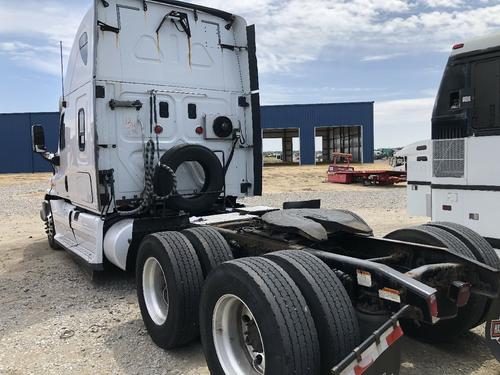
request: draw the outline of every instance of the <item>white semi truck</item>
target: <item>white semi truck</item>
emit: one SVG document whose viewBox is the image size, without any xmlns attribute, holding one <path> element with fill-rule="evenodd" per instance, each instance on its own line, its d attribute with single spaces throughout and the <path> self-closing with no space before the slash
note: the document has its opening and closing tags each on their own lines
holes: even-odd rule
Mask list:
<svg viewBox="0 0 500 375">
<path fill-rule="evenodd" d="M 343 374 L 398 374 L 400 365 L 399 347 L 402 328 L 411 335 L 428 340 L 449 340 L 485 321 L 496 307 L 500 286 L 498 264 L 491 261 L 492 248 L 473 232 L 462 232 L 455 226 L 443 224 L 398 230 L 383 238 L 375 238 L 371 229 L 358 215 L 347 211 L 320 209 L 320 202 L 289 202 L 282 209 L 242 206 L 237 198 L 262 194 L 262 154 L 255 30 L 239 17 L 224 11 L 172 0 L 96 0 L 80 26 L 69 60 L 61 109 L 59 150 L 52 153 L 46 150 L 43 128 L 33 125 L 33 150 L 53 164 L 55 172 L 41 210 L 51 248 L 64 248 L 95 273 L 112 266 L 136 273 L 138 300 L 144 323 L 154 343 L 167 350 L 184 345 L 200 337 L 209 368 L 212 374 Z"/>
<path fill-rule="evenodd" d="M 454 46 L 445 71 L 434 109 L 432 121 L 432 140 L 420 142 L 405 148 L 405 152 L 414 151 L 408 163 L 408 192 L 409 210 L 411 214 L 433 217 L 432 221 L 449 221 L 467 226 L 480 234 L 496 247 L 500 249 L 500 167 L 498 163 L 500 150 L 500 35 L 493 35 L 458 44 Z"/>
</svg>

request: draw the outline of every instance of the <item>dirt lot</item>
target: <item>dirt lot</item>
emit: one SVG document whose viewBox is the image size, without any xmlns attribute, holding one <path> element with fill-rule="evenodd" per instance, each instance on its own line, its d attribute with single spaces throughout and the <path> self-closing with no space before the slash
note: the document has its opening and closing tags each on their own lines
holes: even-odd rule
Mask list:
<svg viewBox="0 0 500 375">
<path fill-rule="evenodd" d="M 133 277 L 119 272 L 103 275 L 93 282 L 66 252 L 53 252 L 48 247 L 38 214 L 39 203 L 47 185 L 48 175 L 20 176 L 0 176 L 0 374 L 208 374 L 199 343 L 176 351 L 165 352 L 155 347 L 147 335 L 137 307 Z M 405 211 L 405 187 L 382 188 L 350 187 L 321 183 L 325 176 L 324 167 L 274 167 L 265 169 L 264 185 L 266 193 L 264 197 L 247 199 L 247 203 L 280 205 L 285 200 L 311 199 L 319 196 L 326 208 L 349 208 L 363 216 L 380 236 L 398 227 L 424 222 L 426 218 L 408 218 Z M 484 344 L 483 331 L 481 326 L 452 344 L 434 346 L 423 344 L 405 337 L 402 375 L 500 374 L 500 364 L 495 361 Z"/>
</svg>

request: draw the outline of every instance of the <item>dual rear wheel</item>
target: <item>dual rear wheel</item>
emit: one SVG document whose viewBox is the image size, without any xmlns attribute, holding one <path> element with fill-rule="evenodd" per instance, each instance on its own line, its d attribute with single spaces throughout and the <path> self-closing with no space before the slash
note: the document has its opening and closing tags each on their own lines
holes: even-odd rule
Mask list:
<svg viewBox="0 0 500 375">
<path fill-rule="evenodd" d="M 230 247 L 218 232 L 210 228 L 196 228 L 181 232 L 158 233 L 146 237 L 140 247 L 137 259 L 137 280 L 139 304 L 146 327 L 154 342 L 162 348 L 169 349 L 184 345 L 196 339 L 200 334 L 208 366 L 212 374 L 326 374 L 359 344 L 360 336 L 356 314 L 345 289 L 333 271 L 317 258 L 304 251 L 286 251 L 273 253 L 265 257 L 256 257 L 233 260 Z"/>
<path fill-rule="evenodd" d="M 466 258 L 476 260 L 494 268 L 500 269 L 500 261 L 494 250 L 488 242 L 478 234 L 468 228 L 458 224 L 443 222 L 435 222 L 415 227 L 397 230 L 387 235 L 386 238 L 446 248 L 450 251 Z M 484 322 L 492 305 L 485 296 L 471 295 L 467 305 L 459 308 L 456 318 L 443 320 L 434 325 L 423 323 L 417 323 L 411 320 L 403 320 L 402 323 L 405 333 L 425 341 L 449 341 Z"/>
</svg>

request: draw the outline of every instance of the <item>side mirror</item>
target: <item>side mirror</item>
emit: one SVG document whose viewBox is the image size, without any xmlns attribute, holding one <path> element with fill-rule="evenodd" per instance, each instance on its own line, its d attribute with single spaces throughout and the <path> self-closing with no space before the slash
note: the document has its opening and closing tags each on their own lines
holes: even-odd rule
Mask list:
<svg viewBox="0 0 500 375">
<path fill-rule="evenodd" d="M 33 152 L 38 153 L 44 153 L 46 152 L 45 139 L 44 128 L 40 125 L 33 125 L 32 128 L 32 142 Z"/>
</svg>

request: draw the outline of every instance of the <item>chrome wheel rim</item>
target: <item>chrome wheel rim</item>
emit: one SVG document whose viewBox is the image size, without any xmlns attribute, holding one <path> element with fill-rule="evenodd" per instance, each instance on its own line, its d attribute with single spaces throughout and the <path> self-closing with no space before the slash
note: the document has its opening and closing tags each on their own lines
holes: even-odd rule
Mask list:
<svg viewBox="0 0 500 375">
<path fill-rule="evenodd" d="M 215 347 L 220 364 L 226 374 L 243 375 L 264 375 L 265 371 L 265 352 L 261 332 L 258 323 L 255 319 L 253 314 L 246 304 L 239 298 L 233 295 L 224 295 L 218 301 L 215 306 L 213 314 L 213 337 Z"/>
<path fill-rule="evenodd" d="M 156 258 L 151 257 L 147 259 L 144 265 L 142 279 L 143 277 L 143 294 L 147 310 L 154 323 L 158 325 L 163 325 L 167 320 L 169 305 L 169 298 L 166 279 L 164 272 L 160 264 Z"/>
</svg>

